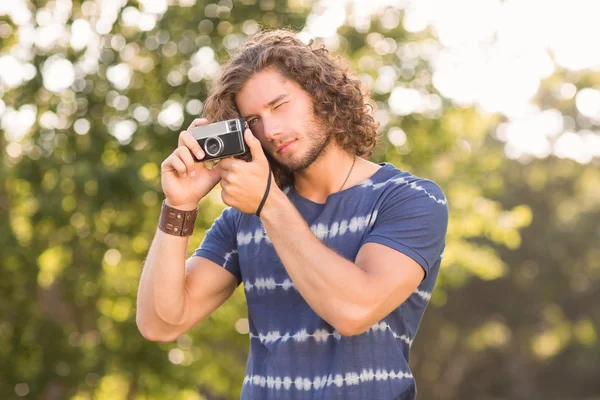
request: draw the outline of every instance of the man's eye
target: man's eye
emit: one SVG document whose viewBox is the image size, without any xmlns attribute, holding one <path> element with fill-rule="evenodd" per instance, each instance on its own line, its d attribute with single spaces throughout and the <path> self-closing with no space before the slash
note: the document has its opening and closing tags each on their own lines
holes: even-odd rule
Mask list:
<svg viewBox="0 0 600 400">
<path fill-rule="evenodd" d="M 248 121 L 248 125 L 251 126 L 257 121 L 257 118 L 252 118 L 252 119 Z"/>
</svg>

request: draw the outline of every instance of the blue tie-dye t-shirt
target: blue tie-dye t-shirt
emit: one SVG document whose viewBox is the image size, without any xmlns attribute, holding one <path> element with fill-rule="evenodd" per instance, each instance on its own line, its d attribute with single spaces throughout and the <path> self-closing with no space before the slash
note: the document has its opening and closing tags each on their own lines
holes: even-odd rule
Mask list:
<svg viewBox="0 0 600 400">
<path fill-rule="evenodd" d="M 388 163 L 384 163 L 371 177 L 360 184 L 330 195 L 324 205 L 302 198 L 291 186 L 284 191 L 321 242 L 348 260 L 354 261 L 361 246 L 369 242 L 380 243 L 405 254 L 421 265 L 425 272 L 424 280 L 410 297 L 391 313 L 361 335 L 343 336 L 312 310 L 299 293 L 279 258 L 258 217 L 227 208 L 206 233 L 205 239 L 195 253 L 220 265 L 235 276 L 243 285 L 247 301 L 250 332 L 250 347 L 241 399 L 246 400 L 314 399 L 375 400 L 415 399 L 416 385 L 409 366 L 409 351 L 432 292 L 443 256 L 448 219 L 448 207 L 443 191 L 432 181 L 416 177 Z"/>
</svg>

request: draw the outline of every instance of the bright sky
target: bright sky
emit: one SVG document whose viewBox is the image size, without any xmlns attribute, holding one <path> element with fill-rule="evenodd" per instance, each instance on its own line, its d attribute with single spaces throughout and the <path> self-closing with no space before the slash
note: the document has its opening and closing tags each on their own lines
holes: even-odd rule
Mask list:
<svg viewBox="0 0 600 400">
<path fill-rule="evenodd" d="M 346 20 L 360 31 L 368 31 L 370 17 L 379 18 L 383 26 L 394 27 L 401 23 L 408 31 L 419 32 L 431 26 L 441 45 L 432 41 L 400 47 L 378 34 L 367 35 L 367 42 L 380 54 L 395 52 L 400 55 L 404 70 L 400 74 L 411 74 L 411 64 L 418 58 L 429 60 L 433 67 L 432 82 L 441 95 L 460 105 L 476 105 L 483 113 L 502 113 L 509 121 L 498 127 L 495 135 L 506 142 L 506 156 L 513 158 L 528 155 L 543 157 L 553 154 L 585 163 L 600 155 L 600 88 L 584 88 L 578 91 L 573 83 L 565 82 L 556 87 L 554 95 L 558 99 L 569 100 L 574 98 L 578 112 L 593 122 L 582 131 L 575 132 L 573 122 L 554 109 L 541 110 L 531 102 L 543 80 L 559 68 L 573 71 L 592 70 L 600 74 L 600 25 L 596 22 L 600 11 L 600 0 L 320 0 L 301 38 L 321 37 L 333 47 L 338 40 L 336 30 Z M 76 19 L 68 30 L 63 23 L 71 16 L 71 0 L 56 0 L 54 10 L 41 9 L 33 16 L 22 0 L 0 1 L 0 15 L 8 15 L 19 27 L 17 32 L 11 32 L 8 25 L 0 23 L 0 40 L 17 33 L 20 40 L 10 51 L 0 54 L 0 94 L 35 77 L 36 71 L 31 62 L 34 49 L 47 52 L 60 45 L 69 45 L 75 49 L 86 49 L 84 57 L 74 64 L 57 54 L 50 57 L 41 68 L 44 86 L 50 91 L 63 94 L 76 80 L 96 71 L 100 54 L 99 35 L 110 32 L 125 1 L 119 0 L 87 0 L 84 4 L 85 19 Z M 389 109 L 393 114 L 436 113 L 441 105 L 439 96 L 409 87 L 398 86 L 398 70 L 384 66 L 375 82 L 366 81 L 375 91 L 390 92 Z M 7 150 L 13 157 L 21 152 L 18 143 L 30 130 L 37 117 L 44 127 L 60 127 L 66 116 L 51 113 L 38 116 L 35 105 L 26 105 L 15 111 L 0 99 L 0 126 L 12 143 Z M 136 26 L 141 30 L 152 30 L 167 6 L 167 0 L 141 0 L 143 12 L 131 6 L 124 10 L 119 23 Z M 220 73 L 211 48 L 204 47 L 192 56 L 192 67 L 188 73 L 189 80 L 213 79 Z M 193 100 L 184 105 L 166 101 L 158 118 L 160 124 L 176 129 L 183 123 L 183 109 L 198 111 L 202 103 Z M 139 106 L 133 114 L 135 119 L 109 123 L 109 131 L 123 143 L 128 143 L 138 124 L 148 119 L 148 110 Z M 106 76 L 119 89 L 127 88 L 131 81 L 132 66 L 126 62 L 110 67 Z M 114 107 L 127 108 L 130 100 L 115 93 L 109 100 Z M 221 0 L 219 4 L 206 6 L 205 13 L 218 13 L 221 7 L 230 7 L 231 1 Z M 78 134 L 86 134 L 90 123 L 81 118 L 73 127 Z M 404 132 L 391 128 L 388 138 L 396 143 L 405 140 Z M 117 51 L 127 47 L 123 38 L 117 36 L 110 45 Z M 257 25 L 249 22 L 242 28 L 246 34 L 254 32 Z M 181 73 L 174 71 L 167 78 L 174 83 L 181 79 Z M 230 34 L 226 39 L 233 48 L 240 39 Z M 194 4 L 195 0 L 171 0 L 184 6 Z M 384 6 L 394 6 L 397 11 L 380 12 Z M 346 15 L 345 6 L 348 2 L 353 4 L 351 13 Z M 290 3 L 307 3 L 303 0 L 290 0 Z M 369 59 L 359 61 L 368 67 Z M 140 70 L 152 66 L 137 65 Z"/>
</svg>

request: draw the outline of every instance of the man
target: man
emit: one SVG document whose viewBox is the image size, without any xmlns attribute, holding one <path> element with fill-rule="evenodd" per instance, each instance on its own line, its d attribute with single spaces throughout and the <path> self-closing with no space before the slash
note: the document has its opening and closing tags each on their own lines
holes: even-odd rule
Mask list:
<svg viewBox="0 0 600 400">
<path fill-rule="evenodd" d="M 183 334 L 225 302 L 240 283 L 244 283 L 250 328 L 250 350 L 241 399 L 415 399 L 416 386 L 408 364 L 410 348 L 435 283 L 445 245 L 448 210 L 443 192 L 435 183 L 414 176 L 387 163 L 377 165 L 365 159 L 377 142 L 377 125 L 359 82 L 339 60 L 320 47 L 302 44 L 290 31 L 264 32 L 245 43 L 223 71 L 221 79 L 205 103 L 205 119 L 196 120 L 191 126 L 242 116 L 249 125 L 243 136 L 251 152 L 251 162 L 228 157 L 211 170 L 191 157 L 204 158 L 203 151 L 187 130 L 179 135 L 179 147 L 162 163 L 162 185 L 165 196 L 160 222 L 143 271 L 138 294 L 137 325 L 148 340 L 171 341 Z M 216 221 L 193 256 L 186 260 L 187 238 L 193 226 L 197 204 L 220 181 L 223 201 L 228 207 Z"/>
</svg>

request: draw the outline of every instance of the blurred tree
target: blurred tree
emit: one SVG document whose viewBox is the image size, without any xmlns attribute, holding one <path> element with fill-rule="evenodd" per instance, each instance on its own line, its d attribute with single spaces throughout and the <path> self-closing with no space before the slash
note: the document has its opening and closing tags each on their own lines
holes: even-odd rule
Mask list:
<svg viewBox="0 0 600 400">
<path fill-rule="evenodd" d="M 596 399 L 599 392 L 596 361 L 599 357 L 598 334 L 600 316 L 594 301 L 600 294 L 600 253 L 597 244 L 600 237 L 600 172 L 596 166 L 583 166 L 572 161 L 550 157 L 524 165 L 516 161 L 505 162 L 501 172 L 505 179 L 505 192 L 497 198 L 508 207 L 524 202 L 532 208 L 534 217 L 531 225 L 522 232 L 523 240 L 519 250 L 497 249 L 503 260 L 511 267 L 504 277 L 494 280 L 472 279 L 460 289 L 452 291 L 444 308 L 431 308 L 426 315 L 413 349 L 413 373 L 420 378 L 421 392 L 424 398 L 447 399 L 465 398 L 482 399 Z"/>
</svg>

